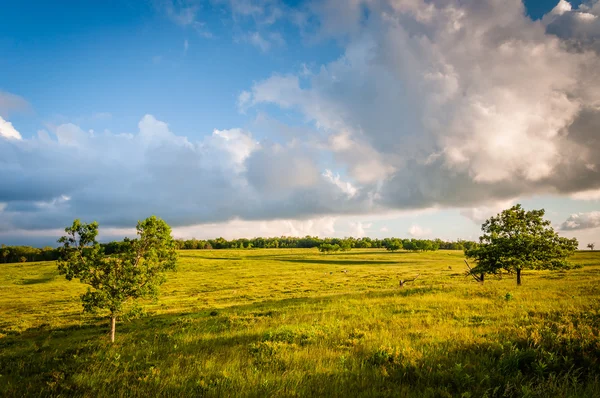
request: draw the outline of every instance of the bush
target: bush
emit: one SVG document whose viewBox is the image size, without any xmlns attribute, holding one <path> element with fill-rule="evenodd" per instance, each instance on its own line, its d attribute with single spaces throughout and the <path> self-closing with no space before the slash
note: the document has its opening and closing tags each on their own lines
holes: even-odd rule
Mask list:
<svg viewBox="0 0 600 398">
<path fill-rule="evenodd" d="M 337 244 L 331 244 L 325 243 L 319 246 L 319 251 L 322 252 L 328 253 L 329 252 L 336 252 L 341 250 L 340 246 Z"/>
</svg>

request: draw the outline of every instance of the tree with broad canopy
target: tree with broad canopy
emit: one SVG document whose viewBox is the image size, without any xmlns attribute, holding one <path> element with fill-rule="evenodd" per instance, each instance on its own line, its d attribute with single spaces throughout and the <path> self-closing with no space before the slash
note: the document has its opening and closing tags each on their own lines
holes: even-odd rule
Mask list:
<svg viewBox="0 0 600 398">
<path fill-rule="evenodd" d="M 480 238 L 477 246 L 465 250 L 466 258 L 474 259 L 477 265 L 469 270 L 469 274 L 478 276 L 483 281 L 482 276 L 486 274 L 499 274 L 502 270 L 512 273 L 516 273 L 517 285 L 521 285 L 521 273 L 523 269 L 553 270 L 573 268 L 571 264 L 567 261 L 568 257 L 574 253 L 578 246 L 577 238 L 570 239 L 559 236 L 551 226 L 551 222 L 543 218 L 545 213 L 544 209 L 527 211 L 518 204 L 490 218 L 482 226 L 483 234 Z"/>
<path fill-rule="evenodd" d="M 76 219 L 70 227 L 65 228 L 66 235 L 57 240 L 62 244 L 58 266 L 59 273 L 65 276 L 68 281 L 77 278 L 83 283 L 90 285 L 86 293 L 80 295 L 85 312 L 94 312 L 100 310 L 108 312 L 111 320 L 110 339 L 114 343 L 117 316 L 122 314 L 127 303 L 143 298 L 158 298 L 158 287 L 166 280 L 163 272 L 175 269 L 177 256 L 169 224 L 158 218 L 153 216 L 137 223 L 137 239 L 126 239 L 119 251 L 110 255 L 106 255 L 103 248 L 96 240 L 98 232 L 98 222 L 87 224 Z"/>
</svg>

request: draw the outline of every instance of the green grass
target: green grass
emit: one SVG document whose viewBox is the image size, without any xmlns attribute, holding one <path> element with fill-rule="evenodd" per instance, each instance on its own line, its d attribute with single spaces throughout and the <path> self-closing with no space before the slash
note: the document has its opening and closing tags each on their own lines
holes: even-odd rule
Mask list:
<svg viewBox="0 0 600 398">
<path fill-rule="evenodd" d="M 462 253 L 442 251 L 433 253 L 392 253 L 376 250 L 354 250 L 347 253 L 322 255 L 315 250 L 266 249 L 256 250 L 180 251 L 179 269 L 162 288 L 160 301 L 144 305 L 146 315 L 118 323 L 116 344 L 110 346 L 106 321 L 82 313 L 79 297 L 86 287 L 58 276 L 54 262 L 0 265 L 0 396 L 305 396 L 413 396 L 417 397 L 464 396 L 600 396 L 600 252 L 578 253 L 573 260 L 585 267 L 566 272 L 527 271 L 523 275 L 523 286 L 517 287 L 514 278 L 490 279 L 483 286 L 466 277 Z M 421 277 L 401 290 L 398 279 L 409 279 L 421 273 Z"/>
</svg>

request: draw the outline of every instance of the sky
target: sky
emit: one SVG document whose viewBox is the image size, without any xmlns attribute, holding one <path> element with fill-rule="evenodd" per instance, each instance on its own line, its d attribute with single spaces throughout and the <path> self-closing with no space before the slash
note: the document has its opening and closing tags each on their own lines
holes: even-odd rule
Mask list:
<svg viewBox="0 0 600 398">
<path fill-rule="evenodd" d="M 195 238 L 275 236 L 404 237 L 477 240 L 484 220 L 519 202 L 527 209 L 543 209 L 561 235 L 578 238 L 581 247 L 600 240 L 600 1 L 442 0 L 178 0 L 57 2 L 0 0 L 0 244 L 52 245 L 74 218 L 99 222 L 102 241 L 135 235 L 135 222 L 154 214 L 168 221 L 176 238 Z"/>
</svg>

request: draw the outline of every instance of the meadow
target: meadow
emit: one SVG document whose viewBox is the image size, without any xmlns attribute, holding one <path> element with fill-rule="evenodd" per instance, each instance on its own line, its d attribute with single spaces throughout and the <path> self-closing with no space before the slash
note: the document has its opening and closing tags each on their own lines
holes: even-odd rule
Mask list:
<svg viewBox="0 0 600 398">
<path fill-rule="evenodd" d="M 514 276 L 491 277 L 482 285 L 465 275 L 462 251 L 416 253 L 361 249 L 335 254 L 321 254 L 315 249 L 262 249 L 258 250 L 180 250 L 177 273 L 168 273 L 168 282 L 161 287 L 160 301 L 147 303 L 119 321 L 115 345 L 109 344 L 107 321 L 98 315 L 83 314 L 79 296 L 87 287 L 59 276 L 54 262 L 0 264 L 0 396 L 107 396 L 337 397 L 433 397 L 600 396 L 600 252 L 578 252 L 572 260 L 583 267 L 568 271 L 525 271 L 522 286 L 517 287 Z M 420 274 L 419 279 L 400 288 L 399 279 L 411 279 Z"/>
</svg>

